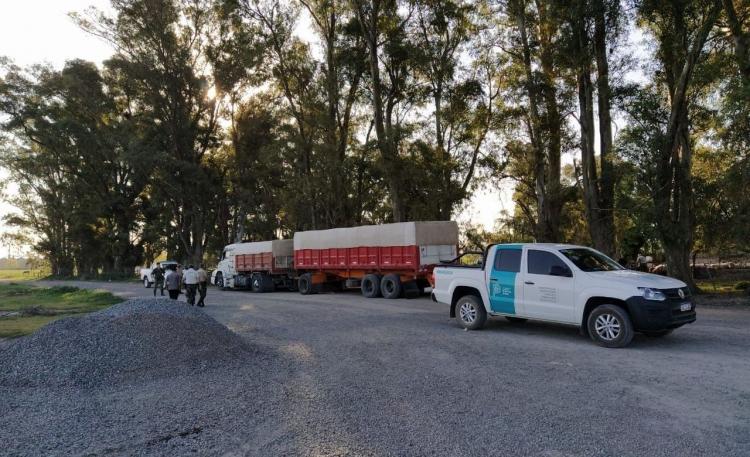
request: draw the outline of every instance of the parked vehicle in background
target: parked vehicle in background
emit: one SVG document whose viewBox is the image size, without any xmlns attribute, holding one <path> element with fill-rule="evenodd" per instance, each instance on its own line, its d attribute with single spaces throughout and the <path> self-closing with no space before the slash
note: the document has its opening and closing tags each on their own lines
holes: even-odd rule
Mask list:
<svg viewBox="0 0 750 457">
<path fill-rule="evenodd" d="M 152 263 L 151 267 L 147 268 L 140 268 L 139 275 L 143 283 L 145 288 L 150 288 L 154 284 L 155 280 L 153 276 L 153 271 L 159 263 L 166 275 L 166 272 L 169 267 L 173 267 L 176 269 L 180 266 L 176 261 L 168 260 Z"/>
<path fill-rule="evenodd" d="M 267 292 L 279 289 L 295 290 L 295 282 L 293 269 L 293 240 L 273 240 L 269 241 L 238 243 L 227 245 L 222 252 L 221 259 L 212 274 L 211 282 L 218 287 L 237 289 L 250 289 L 255 292 Z"/>
<path fill-rule="evenodd" d="M 461 326 L 470 330 L 482 328 L 489 316 L 502 316 L 512 322 L 521 322 L 531 319 L 573 325 L 578 327 L 600 345 L 607 347 L 623 347 L 630 343 L 635 331 L 656 337 L 666 336 L 674 329 L 697 320 L 687 284 L 675 279 L 626 269 L 600 252 L 582 246 L 534 243 L 492 245 L 485 251 L 484 261 L 471 264 L 440 265 L 434 269 L 435 283 L 432 296 L 434 301 L 448 304 L 450 316 L 455 317 Z"/>
<path fill-rule="evenodd" d="M 322 287 L 359 288 L 365 297 L 372 298 L 380 296 L 391 299 L 403 296 L 417 296 L 430 285 L 429 280 L 434 266 L 441 262 L 456 257 L 458 241 L 458 225 L 452 221 L 432 221 L 428 222 L 411 222 L 298 232 L 294 236 L 294 267 L 298 275 L 298 287 L 301 294 L 315 293 Z"/>
</svg>

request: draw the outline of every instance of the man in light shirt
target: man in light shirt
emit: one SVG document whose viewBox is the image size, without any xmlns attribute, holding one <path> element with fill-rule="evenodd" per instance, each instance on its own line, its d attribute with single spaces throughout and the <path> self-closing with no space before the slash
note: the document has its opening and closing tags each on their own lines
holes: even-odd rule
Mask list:
<svg viewBox="0 0 750 457">
<path fill-rule="evenodd" d="M 208 275 L 202 263 L 197 271 L 199 300 L 198 300 L 197 306 L 201 307 L 205 306 L 204 300 L 206 296 L 207 292 L 208 280 Z"/>
<path fill-rule="evenodd" d="M 190 306 L 195 305 L 196 292 L 198 284 L 198 273 L 195 269 L 193 265 L 189 265 L 187 270 L 183 271 L 183 281 L 185 285 L 186 290 L 187 302 Z"/>
</svg>

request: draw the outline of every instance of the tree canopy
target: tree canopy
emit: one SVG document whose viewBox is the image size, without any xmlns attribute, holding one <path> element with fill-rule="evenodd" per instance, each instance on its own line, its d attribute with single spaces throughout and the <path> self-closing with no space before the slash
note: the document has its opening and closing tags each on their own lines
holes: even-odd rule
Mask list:
<svg viewBox="0 0 750 457">
<path fill-rule="evenodd" d="M 695 252 L 750 251 L 750 197 L 750 4 L 741 0 L 121 0 L 112 0 L 112 14 L 90 9 L 70 16 L 93 39 L 107 40 L 115 51 L 102 65 L 72 59 L 61 70 L 42 65 L 20 68 L 4 57 L 0 63 L 0 162 L 21 191 L 10 199 L 19 210 L 4 221 L 48 259 L 56 275 L 127 274 L 162 253 L 185 262 L 212 261 L 223 245 L 236 241 L 278 238 L 302 230 L 410 220 L 449 220 L 464 208 L 478 188 L 513 186 L 515 209 L 498 220 L 494 233 L 466 227 L 466 246 L 497 240 L 587 243 L 616 258 L 631 258 L 644 249 L 661 253 L 671 274 L 692 283 L 689 257 Z"/>
</svg>

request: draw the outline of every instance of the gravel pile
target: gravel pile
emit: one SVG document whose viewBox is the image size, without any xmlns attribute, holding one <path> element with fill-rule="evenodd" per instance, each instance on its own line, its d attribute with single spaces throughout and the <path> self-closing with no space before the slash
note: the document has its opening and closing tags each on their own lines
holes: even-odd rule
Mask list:
<svg viewBox="0 0 750 457">
<path fill-rule="evenodd" d="M 133 299 L 84 317 L 61 319 L 46 326 L 30 336 L 18 340 L 0 352 L 0 386 L 71 386 L 87 388 L 108 384 L 130 383 L 166 377 L 190 375 L 215 368 L 247 363 L 248 357 L 253 357 L 254 351 L 245 341 L 199 309 L 166 299 Z"/>
</svg>

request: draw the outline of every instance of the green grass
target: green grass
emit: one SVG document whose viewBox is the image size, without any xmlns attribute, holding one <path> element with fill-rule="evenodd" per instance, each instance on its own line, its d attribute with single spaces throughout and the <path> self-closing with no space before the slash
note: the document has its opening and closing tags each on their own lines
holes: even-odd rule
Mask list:
<svg viewBox="0 0 750 457">
<path fill-rule="evenodd" d="M 37 270 L 8 269 L 0 269 L 0 280 L 6 280 L 19 281 L 39 279 L 40 278 L 47 275 L 48 273 L 42 270 L 37 269 Z"/>
<path fill-rule="evenodd" d="M 710 280 L 698 280 L 697 284 L 701 291 L 706 293 L 725 294 L 738 294 L 743 292 L 743 290 L 737 287 L 739 283 L 747 284 L 748 280 L 742 280 L 712 279 Z"/>
<path fill-rule="evenodd" d="M 6 317 L 0 317 L 0 337 L 17 337 L 31 333 L 53 320 L 64 317 L 84 314 L 102 309 L 122 301 L 122 299 L 105 291 L 80 289 L 66 286 L 46 287 L 39 287 L 18 283 L 0 284 L 0 311 L 15 312 L 22 313 L 18 316 Z"/>
</svg>

